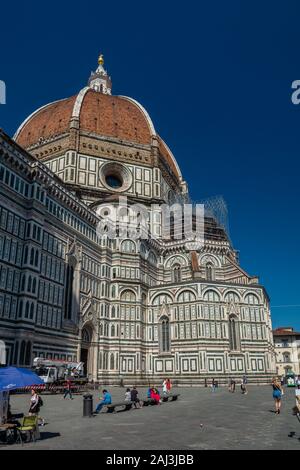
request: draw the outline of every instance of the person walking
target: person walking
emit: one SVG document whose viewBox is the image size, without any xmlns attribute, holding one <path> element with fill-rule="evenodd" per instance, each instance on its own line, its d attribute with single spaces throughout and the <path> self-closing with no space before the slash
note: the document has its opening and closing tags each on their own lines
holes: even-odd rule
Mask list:
<svg viewBox="0 0 300 470">
<path fill-rule="evenodd" d="M 31 395 L 29 412 L 29 416 L 38 416 L 40 410 L 41 402 L 42 402 L 39 396 L 35 390 L 36 389 L 32 389 L 31 391 Z"/>
<path fill-rule="evenodd" d="M 247 386 L 248 380 L 246 375 L 244 375 L 242 380 L 243 388 L 243 393 L 246 394 L 248 393 Z"/>
<path fill-rule="evenodd" d="M 281 406 L 282 391 L 282 387 L 280 381 L 277 377 L 273 377 L 272 383 L 273 393 L 273 398 L 275 402 L 275 412 L 276 414 L 280 414 Z"/>
<path fill-rule="evenodd" d="M 168 377 L 167 382 L 167 390 L 169 394 L 171 392 L 172 384 L 170 379 Z"/>
<path fill-rule="evenodd" d="M 213 377 L 212 382 L 211 388 L 212 386 L 212 392 L 214 393 L 216 389 L 216 382 L 214 378 Z"/>
<path fill-rule="evenodd" d="M 105 389 L 102 392 L 103 396 L 102 400 L 99 403 L 96 408 L 95 412 L 93 413 L 98 414 L 100 414 L 99 413 L 103 407 L 103 406 L 107 404 L 111 404 L 112 400 L 111 394 Z"/>
<path fill-rule="evenodd" d="M 39 416 L 40 408 L 43 404 L 43 402 L 41 398 L 38 394 L 33 388 L 31 391 L 31 395 L 29 412 L 29 416 L 36 416 L 37 418 L 37 426 L 36 426 L 34 431 L 35 437 L 35 439 L 40 439 L 40 433 L 38 424 L 39 420 Z M 41 424 L 44 425 L 44 420 L 45 419 L 41 418 Z"/>
<path fill-rule="evenodd" d="M 132 401 L 135 408 L 141 408 L 141 406 L 142 406 L 139 398 L 138 397 L 138 392 L 135 386 L 134 386 L 131 391 L 131 401 Z"/>
<path fill-rule="evenodd" d="M 233 394 L 235 392 L 236 382 L 232 377 L 230 386 L 230 390 Z"/>
<path fill-rule="evenodd" d="M 64 397 L 63 397 L 65 400 L 68 394 L 70 398 L 72 401 L 73 399 L 71 391 L 71 381 L 72 380 L 68 379 L 67 378 L 64 392 Z"/>
</svg>

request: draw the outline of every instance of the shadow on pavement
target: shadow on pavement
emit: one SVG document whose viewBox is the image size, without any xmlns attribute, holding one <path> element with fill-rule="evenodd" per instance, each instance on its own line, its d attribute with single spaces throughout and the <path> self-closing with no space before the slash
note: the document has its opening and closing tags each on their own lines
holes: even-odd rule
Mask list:
<svg viewBox="0 0 300 470">
<path fill-rule="evenodd" d="M 61 436 L 61 434 L 57 432 L 44 432 L 42 431 L 40 432 L 41 440 L 51 439 L 52 438 Z"/>
</svg>

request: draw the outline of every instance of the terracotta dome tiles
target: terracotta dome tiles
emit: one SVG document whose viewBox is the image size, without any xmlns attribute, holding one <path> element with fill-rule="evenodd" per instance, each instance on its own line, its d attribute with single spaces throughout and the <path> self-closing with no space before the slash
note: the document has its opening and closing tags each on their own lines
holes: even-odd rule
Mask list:
<svg viewBox="0 0 300 470">
<path fill-rule="evenodd" d="M 91 132 L 106 136 L 113 137 L 132 142 L 147 145 L 151 144 L 151 135 L 149 126 L 146 118 L 141 110 L 134 104 L 120 97 L 101 94 L 91 90 L 85 95 L 82 105 L 80 115 L 80 129 L 83 131 Z"/>
<path fill-rule="evenodd" d="M 19 134 L 16 140 L 18 144 L 25 148 L 28 148 L 38 142 L 40 138 L 46 139 L 63 133 L 69 131 L 69 125 L 76 97 L 75 95 L 73 97 L 56 102 L 50 104 L 35 112 L 29 120 L 24 125 L 21 129 Z"/>
</svg>

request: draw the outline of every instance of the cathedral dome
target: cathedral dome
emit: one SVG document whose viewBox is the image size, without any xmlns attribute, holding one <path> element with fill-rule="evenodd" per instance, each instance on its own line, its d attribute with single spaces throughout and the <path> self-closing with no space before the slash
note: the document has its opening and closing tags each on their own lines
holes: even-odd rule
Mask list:
<svg viewBox="0 0 300 470">
<path fill-rule="evenodd" d="M 144 109 L 135 101 L 127 97 L 104 94 L 87 87 L 76 96 L 51 103 L 39 109 L 26 119 L 20 127 L 16 135 L 16 140 L 18 144 L 27 149 L 44 140 L 50 139 L 58 135 L 69 132 L 72 119 L 77 118 L 79 122 L 79 129 L 84 132 L 115 138 L 133 143 L 151 145 L 151 137 L 156 134 L 154 127 L 150 118 Z"/>
<path fill-rule="evenodd" d="M 103 59 L 100 55 L 99 64 L 96 72 L 92 72 L 87 86 L 74 96 L 47 104 L 34 112 L 20 125 L 14 137 L 18 144 L 29 151 L 40 160 L 47 161 L 55 155 L 62 154 L 68 150 L 83 151 L 82 146 L 89 148 L 97 149 L 95 142 L 91 143 L 91 139 L 100 139 L 126 145 L 133 147 L 132 158 L 140 163 L 152 166 L 162 165 L 169 172 L 175 183 L 182 183 L 182 176 L 176 160 L 168 147 L 156 132 L 150 116 L 140 103 L 129 97 L 111 95 L 111 80 L 103 66 Z M 119 151 L 114 151 L 114 159 L 118 160 Z M 88 143 L 85 137 L 89 137 Z M 146 155 L 148 149 L 150 154 Z"/>
</svg>

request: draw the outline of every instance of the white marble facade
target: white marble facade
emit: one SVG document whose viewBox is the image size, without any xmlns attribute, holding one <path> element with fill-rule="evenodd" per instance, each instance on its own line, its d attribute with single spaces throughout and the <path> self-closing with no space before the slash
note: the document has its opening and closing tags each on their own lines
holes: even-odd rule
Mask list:
<svg viewBox="0 0 300 470">
<path fill-rule="evenodd" d="M 138 383 L 153 381 L 167 375 L 182 383 L 203 383 L 205 378 L 218 377 L 225 380 L 230 375 L 240 376 L 246 373 L 250 379 L 263 381 L 274 372 L 274 354 L 269 303 L 264 288 L 242 270 L 230 254 L 231 248 L 227 240 L 217 242 L 208 240 L 197 255 L 199 263 L 199 276 L 195 278 L 191 265 L 190 253 L 186 251 L 184 243 L 168 242 L 165 247 L 152 241 L 112 240 L 98 239 L 95 230 L 96 214 L 75 196 L 41 163 L 22 150 L 5 134 L 0 135 L 0 261 L 0 337 L 6 342 L 8 363 L 29 366 L 34 355 L 55 358 L 80 359 L 85 353 L 90 376 L 95 380 L 118 383 L 121 378 Z M 72 292 L 68 292 L 68 269 L 73 273 Z"/>
<path fill-rule="evenodd" d="M 132 99 L 121 97 L 128 105 L 137 106 L 149 125 L 151 136 L 151 146 L 80 131 L 78 121 L 84 99 L 92 90 L 88 86 L 78 94 L 71 119 L 70 143 L 80 136 L 80 146 L 66 146 L 64 133 L 61 138 L 61 152 L 57 136 L 41 140 L 29 149 L 24 149 L 2 131 L 0 135 L 0 340 L 5 341 L 8 364 L 30 367 L 34 356 L 57 359 L 84 360 L 90 379 L 116 385 L 121 380 L 132 384 L 158 382 L 166 375 L 181 384 L 201 384 L 214 378 L 225 383 L 230 376 L 241 377 L 246 373 L 250 381 L 265 382 L 275 373 L 275 359 L 268 294 L 257 278 L 247 274 L 240 266 L 225 230 L 209 217 L 205 218 L 204 245 L 198 249 L 188 245 L 185 240 L 141 240 L 100 238 L 95 231 L 100 216 L 94 210 L 111 196 L 120 194 L 149 207 L 155 203 L 168 202 L 187 195 L 188 190 L 174 156 L 155 132 L 154 126 L 145 110 Z M 157 214 L 152 220 L 157 235 L 161 235 L 161 216 Z M 94 94 L 98 81 L 97 70 L 90 81 Z M 105 100 L 110 99 L 111 81 L 104 90 Z M 15 140 L 32 117 L 18 129 Z M 110 176 L 115 177 L 115 187 L 110 187 Z M 160 148 L 168 160 L 160 157 Z"/>
</svg>

